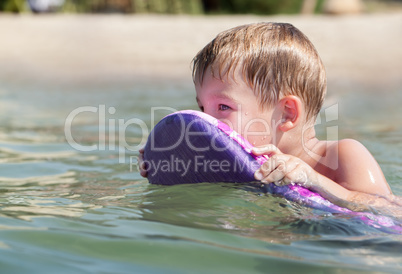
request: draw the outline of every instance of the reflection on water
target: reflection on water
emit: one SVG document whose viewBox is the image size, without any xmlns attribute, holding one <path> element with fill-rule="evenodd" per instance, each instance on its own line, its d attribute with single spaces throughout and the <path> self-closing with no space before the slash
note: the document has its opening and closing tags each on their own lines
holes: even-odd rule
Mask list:
<svg viewBox="0 0 402 274">
<path fill-rule="evenodd" d="M 33 268 L 39 271 L 54 272 L 66 271 L 95 272 L 185 273 L 192 271 L 203 273 L 212 271 L 240 273 L 285 272 L 300 270 L 336 273 L 343 270 L 355 272 L 402 271 L 400 254 L 402 240 L 399 236 L 384 234 L 347 216 L 336 215 L 305 208 L 278 197 L 268 196 L 256 187 L 239 184 L 211 184 L 181 185 L 168 187 L 150 185 L 136 172 L 135 159 L 137 152 L 128 150 L 122 156 L 119 132 L 111 128 L 121 120 L 127 121 L 133 118 L 142 119 L 149 130 L 152 125 L 151 106 L 167 106 L 177 109 L 196 108 L 191 82 L 171 85 L 139 85 L 131 87 L 77 88 L 72 89 L 5 86 L 0 89 L 0 221 L 0 265 L 5 272 L 27 272 Z M 395 194 L 402 195 L 401 121 L 390 117 L 401 117 L 401 92 L 390 91 L 385 99 L 369 94 L 363 97 L 360 91 L 333 99 L 337 103 L 338 119 L 330 121 L 323 119 L 317 130 L 322 139 L 327 137 L 327 127 L 338 126 L 340 138 L 348 137 L 358 139 L 368 147 L 380 164 Z M 64 134 L 65 119 L 75 109 L 86 105 L 98 108 L 105 105 L 104 129 L 106 136 L 99 136 L 100 112 L 86 112 L 72 121 L 72 134 L 76 142 L 87 147 L 104 143 L 104 148 L 83 152 L 77 151 L 69 145 Z M 127 127 L 123 133 L 128 146 L 135 147 L 140 142 L 142 129 L 134 124 Z M 154 113 L 157 121 L 167 113 L 161 110 Z M 111 106 L 116 112 L 107 112 Z"/>
</svg>

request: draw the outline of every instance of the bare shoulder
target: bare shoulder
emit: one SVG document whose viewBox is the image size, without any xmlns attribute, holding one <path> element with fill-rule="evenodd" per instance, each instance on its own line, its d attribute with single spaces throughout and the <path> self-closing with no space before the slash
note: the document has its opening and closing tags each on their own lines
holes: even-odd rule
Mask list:
<svg viewBox="0 0 402 274">
<path fill-rule="evenodd" d="M 337 164 L 336 166 L 332 165 L 334 170 L 339 166 L 339 162 L 341 159 L 343 163 L 351 161 L 354 161 L 360 158 L 366 159 L 368 156 L 372 157 L 368 150 L 359 142 L 355 140 L 351 139 L 344 139 L 339 141 L 321 141 L 321 146 L 320 146 L 322 153 L 321 152 L 322 158 L 320 161 L 323 164 L 332 162 L 336 162 Z"/>
<path fill-rule="evenodd" d="M 357 141 L 352 139 L 345 139 L 338 141 L 332 141 L 326 142 L 326 150 L 325 154 L 330 158 L 335 158 L 340 164 L 344 163 L 355 162 L 360 159 L 366 160 L 370 158 L 374 159 L 368 150 L 364 145 Z"/>
<path fill-rule="evenodd" d="M 332 155 L 336 154 L 338 165 L 335 178 L 336 182 L 348 189 L 369 193 L 382 195 L 383 194 L 391 194 L 390 189 L 381 169 L 377 162 L 366 147 L 358 141 L 351 139 L 345 139 L 337 142 L 337 145 L 332 146 L 330 149 Z"/>
<path fill-rule="evenodd" d="M 367 156 L 368 153 L 371 157 L 371 155 L 367 148 L 362 144 L 356 140 L 352 139 L 345 139 L 338 141 L 338 152 L 341 156 L 343 154 L 350 155 L 348 154 L 353 154 L 357 157 L 362 157 Z"/>
<path fill-rule="evenodd" d="M 358 167 L 363 168 L 361 169 L 368 168 L 379 168 L 378 163 L 369 151 L 364 145 L 357 141 L 352 139 L 344 139 L 339 141 L 336 147 L 338 156 L 339 166 L 345 169 L 349 166 L 355 171 L 359 169 Z"/>
</svg>

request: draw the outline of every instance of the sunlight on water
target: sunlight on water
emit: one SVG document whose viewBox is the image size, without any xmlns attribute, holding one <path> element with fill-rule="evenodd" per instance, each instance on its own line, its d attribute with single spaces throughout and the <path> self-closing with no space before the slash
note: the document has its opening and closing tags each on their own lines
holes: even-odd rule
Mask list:
<svg viewBox="0 0 402 274">
<path fill-rule="evenodd" d="M 156 98 L 166 106 L 178 109 L 196 108 L 191 84 L 147 86 L 79 90 L 39 89 L 25 86 L 1 87 L 0 118 L 0 265 L 3 273 L 27 272 L 34 269 L 38 272 L 53 272 L 174 273 L 196 272 L 201 273 L 256 273 L 297 271 L 335 273 L 342 271 L 357 272 L 402 271 L 401 253 L 402 243 L 400 236 L 385 234 L 350 217 L 317 211 L 265 194 L 257 187 L 239 184 L 207 184 L 167 186 L 150 185 L 138 173 L 135 164 L 136 151 L 121 151 L 122 145 L 119 141 L 119 132 L 110 133 L 110 121 L 141 119 L 150 130 L 152 123 L 150 110 Z M 396 101 L 386 100 L 382 106 L 376 97 L 365 96 L 359 107 L 352 107 L 346 102 L 354 100 L 354 95 L 347 95 L 339 105 L 339 121 L 326 121 L 323 116 L 321 125 L 317 125 L 319 135 L 325 139 L 327 126 L 338 126 L 340 138 L 349 137 L 359 139 L 369 148 L 379 162 L 395 194 L 402 195 L 401 121 L 388 123 L 387 109 L 391 109 L 401 118 L 401 110 Z M 98 112 L 88 112 L 72 121 L 72 133 L 75 142 L 88 148 L 98 144 L 98 149 L 83 152 L 77 151 L 67 143 L 64 130 L 66 118 L 75 108 L 92 105 Z M 127 144 L 134 147 L 142 140 L 141 129 L 135 125 L 126 128 Z M 105 105 L 105 139 L 99 138 L 100 105 Z M 155 114 L 157 120 L 167 114 L 161 111 Z M 107 112 L 110 107 L 115 109 L 114 113 Z M 372 110 L 376 102 L 376 115 Z"/>
</svg>

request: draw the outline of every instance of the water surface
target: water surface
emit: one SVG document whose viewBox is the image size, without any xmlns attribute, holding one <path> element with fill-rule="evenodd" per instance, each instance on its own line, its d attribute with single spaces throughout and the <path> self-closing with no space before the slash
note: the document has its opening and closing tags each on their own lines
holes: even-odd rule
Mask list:
<svg viewBox="0 0 402 274">
<path fill-rule="evenodd" d="M 196 108 L 191 81 L 153 84 L 94 86 L 34 86 L 26 84 L 1 84 L 0 92 L 0 268 L 2 273 L 25 273 L 34 271 L 40 273 L 271 273 L 339 273 L 402 272 L 402 237 L 383 233 L 347 216 L 333 215 L 309 209 L 266 194 L 256 187 L 242 184 L 214 184 L 180 185 L 168 187 L 151 185 L 137 173 L 135 147 L 141 142 L 144 131 L 137 122 L 141 120 L 149 131 L 153 125 L 152 114 L 158 120 L 170 111 L 151 107 L 170 107 L 176 109 Z M 339 138 L 355 138 L 367 146 L 381 166 L 394 193 L 402 196 L 402 161 L 401 148 L 402 127 L 401 116 L 402 88 L 387 91 L 384 97 L 355 85 L 349 92 L 335 92 L 326 106 L 331 112 L 323 112 L 316 130 L 321 138 L 327 138 L 329 127 L 337 127 Z M 72 119 L 71 133 L 75 142 L 90 151 L 78 151 L 66 141 L 65 128 L 66 118 L 79 107 L 91 107 Z M 126 122 L 136 118 L 126 125 L 122 133 L 118 130 L 119 121 Z"/>
</svg>

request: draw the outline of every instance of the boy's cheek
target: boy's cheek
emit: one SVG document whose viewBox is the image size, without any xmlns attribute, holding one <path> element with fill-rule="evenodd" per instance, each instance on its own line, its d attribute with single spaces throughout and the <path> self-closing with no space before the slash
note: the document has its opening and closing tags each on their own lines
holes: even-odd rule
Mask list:
<svg viewBox="0 0 402 274">
<path fill-rule="evenodd" d="M 248 142 L 254 146 L 261 146 L 269 144 L 272 142 L 272 131 L 269 124 L 265 121 L 257 118 L 253 119 L 246 119 L 249 117 L 238 117 L 240 116 L 238 112 L 234 111 L 226 115 L 222 115 L 219 117 L 215 117 L 227 125 L 232 129 L 242 135 Z"/>
<path fill-rule="evenodd" d="M 255 147 L 265 146 L 266 145 L 272 143 L 272 136 L 267 132 L 244 132 L 242 135 L 247 141 Z"/>
<path fill-rule="evenodd" d="M 271 143 L 272 137 L 272 132 L 270 127 L 268 123 L 267 123 L 261 119 L 253 119 L 248 121 L 247 122 L 244 126 L 243 124 L 243 129 L 241 133 L 243 137 L 247 140 L 254 146 L 262 146 Z"/>
</svg>

